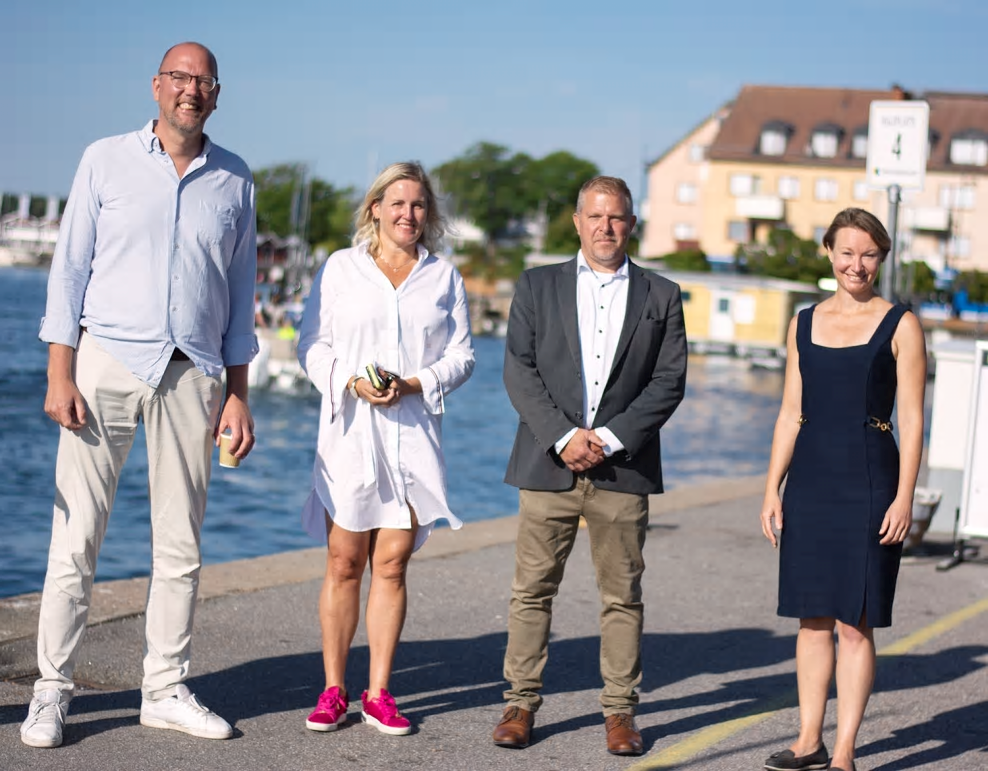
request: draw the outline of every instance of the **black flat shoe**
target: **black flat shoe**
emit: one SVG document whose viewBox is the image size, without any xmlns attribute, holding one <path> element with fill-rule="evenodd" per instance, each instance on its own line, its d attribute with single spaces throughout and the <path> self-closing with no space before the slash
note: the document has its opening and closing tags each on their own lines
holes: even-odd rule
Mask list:
<svg viewBox="0 0 988 771">
<path fill-rule="evenodd" d="M 822 743 L 819 748 L 812 754 L 801 756 L 797 756 L 789 749 L 774 753 L 765 761 L 764 768 L 770 771 L 823 771 L 829 767 L 829 755 L 825 747 Z M 836 768 L 830 771 L 837 771 Z"/>
</svg>

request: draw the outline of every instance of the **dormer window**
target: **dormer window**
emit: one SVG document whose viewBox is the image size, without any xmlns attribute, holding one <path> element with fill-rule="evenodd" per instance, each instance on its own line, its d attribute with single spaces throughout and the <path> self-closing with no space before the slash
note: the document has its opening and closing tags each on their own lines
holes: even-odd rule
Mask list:
<svg viewBox="0 0 988 771">
<path fill-rule="evenodd" d="M 868 133 L 867 126 L 856 130 L 852 136 L 851 147 L 851 158 L 866 159 L 868 147 Z"/>
<path fill-rule="evenodd" d="M 810 140 L 810 156 L 821 158 L 834 158 L 837 154 L 837 149 L 843 132 L 841 128 L 833 124 L 821 124 L 813 129 Z"/>
<path fill-rule="evenodd" d="M 952 138 L 950 148 L 950 162 L 958 165 L 970 165 L 983 166 L 988 165 L 988 135 L 976 129 L 973 129 L 957 134 Z"/>
<path fill-rule="evenodd" d="M 781 121 L 771 121 L 763 126 L 759 143 L 759 154 L 769 156 L 781 156 L 785 154 L 789 138 L 792 133 L 792 127 L 788 124 Z"/>
</svg>

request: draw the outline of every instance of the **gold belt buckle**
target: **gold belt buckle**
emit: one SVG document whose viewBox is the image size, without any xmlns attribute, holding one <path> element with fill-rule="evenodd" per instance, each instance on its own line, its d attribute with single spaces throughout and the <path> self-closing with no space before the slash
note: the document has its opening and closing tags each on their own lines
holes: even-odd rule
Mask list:
<svg viewBox="0 0 988 771">
<path fill-rule="evenodd" d="M 888 432 L 892 430 L 892 425 L 890 422 L 882 421 L 874 416 L 870 416 L 868 425 L 871 427 L 876 428 L 884 432 Z"/>
<path fill-rule="evenodd" d="M 808 422 L 808 418 L 803 414 L 800 414 L 797 420 L 798 425 L 801 426 Z"/>
</svg>

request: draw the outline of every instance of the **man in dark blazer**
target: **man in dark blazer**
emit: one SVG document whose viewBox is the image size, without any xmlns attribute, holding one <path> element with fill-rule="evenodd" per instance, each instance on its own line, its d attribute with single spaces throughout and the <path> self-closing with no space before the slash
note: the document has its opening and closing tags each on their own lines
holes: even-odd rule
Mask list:
<svg viewBox="0 0 988 771">
<path fill-rule="evenodd" d="M 663 492 L 659 431 L 684 397 L 687 349 L 680 288 L 676 284 L 631 262 L 624 252 L 635 223 L 630 192 L 622 179 L 596 176 L 581 187 L 574 218 L 582 247 L 574 261 L 526 270 L 519 279 L 510 311 L 503 380 L 520 422 L 504 481 L 520 488 L 520 516 L 504 666 L 507 705 L 492 738 L 500 746 L 520 748 L 528 745 L 535 714 L 541 704 L 542 671 L 546 662 L 552 606 L 582 516 L 586 521 L 602 604 L 600 668 L 604 686 L 601 696 L 609 753 L 635 756 L 644 750 L 634 718 L 641 667 L 643 545 L 648 521 L 648 495 Z"/>
</svg>

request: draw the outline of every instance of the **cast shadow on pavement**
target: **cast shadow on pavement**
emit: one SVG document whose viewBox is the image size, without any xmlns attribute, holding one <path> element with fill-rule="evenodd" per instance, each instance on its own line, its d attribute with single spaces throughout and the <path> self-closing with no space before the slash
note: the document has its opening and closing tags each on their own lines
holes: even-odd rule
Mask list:
<svg viewBox="0 0 988 771">
<path fill-rule="evenodd" d="M 724 675 L 772 666 L 792 660 L 795 638 L 777 636 L 765 629 L 747 628 L 709 632 L 673 634 L 646 634 L 643 643 L 644 676 L 638 713 L 644 715 L 680 710 L 693 714 L 642 731 L 647 749 L 661 738 L 685 734 L 760 711 L 794 706 L 795 677 L 792 671 L 749 678 L 718 681 L 716 687 L 670 698 L 650 698 L 656 691 L 699 675 Z M 402 709 L 416 722 L 429 715 L 479 708 L 500 712 L 504 687 L 501 670 L 505 643 L 504 632 L 469 638 L 403 642 L 399 648 L 391 685 Z M 255 660 L 190 679 L 189 685 L 209 706 L 236 726 L 238 721 L 269 714 L 298 711 L 300 719 L 313 707 L 322 687 L 322 658 L 318 651 Z M 894 737 L 861 748 L 862 755 L 907 747 L 934 740 L 943 744 L 916 755 L 921 761 L 884 766 L 883 771 L 910 768 L 986 746 L 982 728 L 988 713 L 984 702 L 896 732 Z M 978 661 L 988 650 L 985 646 L 963 646 L 927 655 L 908 655 L 882 660 L 876 680 L 877 693 L 937 686 L 961 678 L 985 665 Z M 600 690 L 598 637 L 553 640 L 545 673 L 545 696 Z M 132 711 L 134 715 L 75 721 L 66 735 L 66 744 L 136 722 L 141 699 L 139 689 L 107 692 L 84 690 L 73 699 L 70 715 L 92 715 L 119 710 Z M 539 725 L 536 740 L 600 724 L 601 716 L 594 697 L 592 710 L 555 723 Z M 366 645 L 352 649 L 347 673 L 352 705 L 358 705 L 369 662 Z M 26 704 L 0 707 L 0 724 L 18 724 L 24 719 Z"/>
<path fill-rule="evenodd" d="M 638 713 L 645 714 L 677 710 L 700 712 L 642 731 L 647 748 L 660 738 L 688 734 L 707 727 L 761 712 L 797 707 L 795 672 L 728 681 L 713 689 L 679 698 L 651 701 L 643 700 Z M 880 657 L 874 689 L 875 693 L 902 691 L 938 686 L 961 679 L 985 665 L 979 661 L 988 651 L 987 646 L 959 646 L 927 655 L 903 655 L 892 657 Z M 898 749 L 931 740 L 944 742 L 943 746 L 925 753 L 935 752 L 938 760 L 988 745 L 983 730 L 988 709 L 982 703 L 963 719 L 945 722 L 940 718 L 902 732 L 903 739 L 890 739 L 858 750 L 859 756 L 891 749 Z M 898 760 L 895 765 L 883 766 L 881 771 L 915 767 Z M 967 739 L 965 731 L 975 733 L 973 746 Z M 793 638 L 776 638 L 792 646 Z M 794 723 L 792 732 L 795 737 L 798 726 Z M 833 686 L 829 697 L 835 698 Z M 727 705 L 719 710 L 716 705 Z M 965 719 L 969 727 L 963 728 Z"/>
<path fill-rule="evenodd" d="M 139 689 L 130 690 L 106 692 L 90 690 L 78 691 L 71 703 L 69 713 L 68 726 L 64 733 L 63 746 L 71 746 L 91 736 L 115 729 L 135 725 L 141 702 L 141 693 Z M 13 724 L 18 726 L 27 716 L 27 702 L 20 704 L 0 706 L 0 724 Z M 133 710 L 133 716 L 126 715 L 79 721 L 72 721 L 72 715 L 120 711 L 121 710 Z M 3 762 L 0 758 L 0 768 Z"/>
<path fill-rule="evenodd" d="M 988 720 L 988 700 L 942 713 L 927 721 L 904 728 L 892 730 L 893 736 L 858 748 L 858 755 L 862 757 L 872 754 L 890 751 L 900 751 L 923 744 L 933 744 L 911 755 L 879 766 L 873 767 L 874 771 L 899 771 L 904 769 L 936 767 L 937 763 L 970 752 L 988 753 L 988 736 L 984 730 Z M 983 763 L 988 766 L 988 758 Z"/>
</svg>

